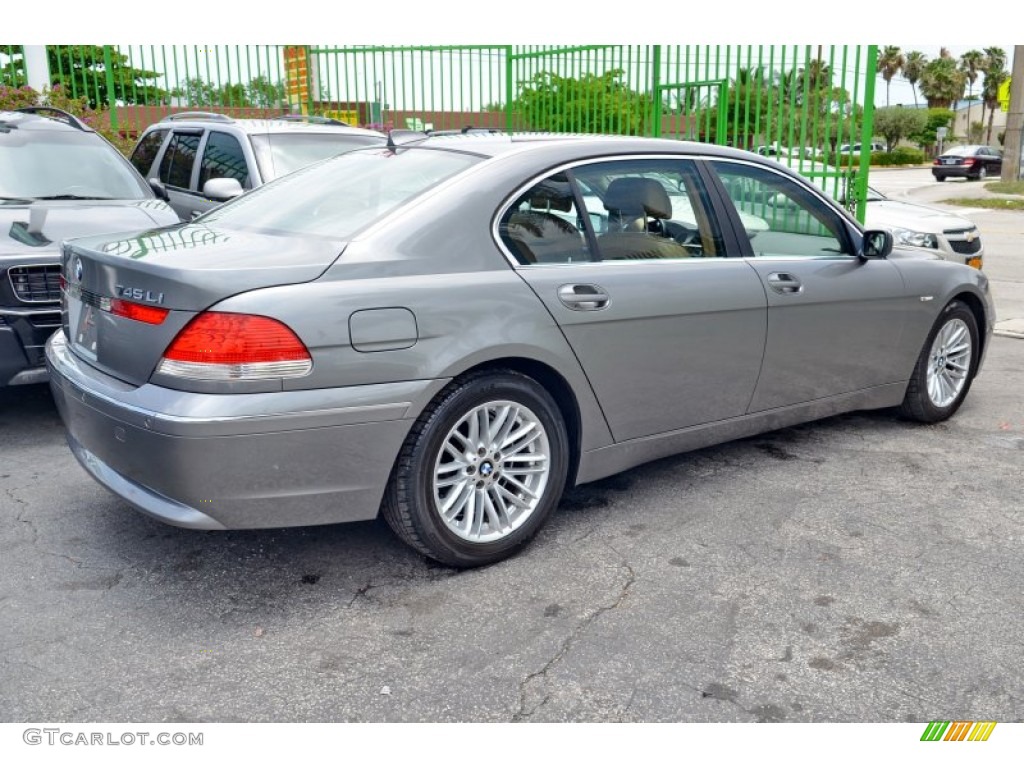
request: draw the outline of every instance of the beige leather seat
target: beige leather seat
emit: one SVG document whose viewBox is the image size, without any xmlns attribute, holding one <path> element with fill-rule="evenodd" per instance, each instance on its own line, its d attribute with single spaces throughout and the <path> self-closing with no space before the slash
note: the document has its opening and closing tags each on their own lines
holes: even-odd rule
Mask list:
<svg viewBox="0 0 1024 768">
<path fill-rule="evenodd" d="M 608 232 L 598 237 L 598 246 L 602 260 L 688 258 L 691 254 L 687 248 L 658 232 L 651 232 L 651 228 L 665 230 L 656 223 L 672 218 L 671 200 L 661 183 L 654 179 L 639 177 L 625 177 L 611 181 L 604 197 L 604 206 L 609 213 Z"/>
</svg>

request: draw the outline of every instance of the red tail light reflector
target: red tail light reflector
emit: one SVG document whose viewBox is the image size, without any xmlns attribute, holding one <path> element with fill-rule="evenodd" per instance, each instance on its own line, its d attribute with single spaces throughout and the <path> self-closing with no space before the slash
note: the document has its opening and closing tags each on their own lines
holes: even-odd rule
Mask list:
<svg viewBox="0 0 1024 768">
<path fill-rule="evenodd" d="M 168 309 L 140 304 L 120 299 L 113 299 L 110 303 L 110 310 L 112 314 L 148 324 L 158 325 L 162 323 L 169 313 Z"/>
<path fill-rule="evenodd" d="M 204 312 L 192 320 L 171 342 L 157 368 L 157 372 L 187 378 L 221 380 L 254 380 L 308 375 L 313 366 L 309 351 L 293 331 L 281 322 L 264 316 L 217 312 Z"/>
</svg>

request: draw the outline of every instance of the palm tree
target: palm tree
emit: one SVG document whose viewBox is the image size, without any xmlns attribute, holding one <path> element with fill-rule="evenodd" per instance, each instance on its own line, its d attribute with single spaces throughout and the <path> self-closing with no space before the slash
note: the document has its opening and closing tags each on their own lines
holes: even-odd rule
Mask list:
<svg viewBox="0 0 1024 768">
<path fill-rule="evenodd" d="M 941 108 L 950 109 L 963 95 L 967 80 L 966 74 L 958 69 L 956 62 L 949 54 L 948 49 L 942 48 L 940 57 L 929 62 L 925 66 L 920 79 L 922 93 L 925 97 L 930 108 Z"/>
<path fill-rule="evenodd" d="M 920 81 L 924 68 L 928 61 L 927 56 L 923 53 L 919 51 L 910 51 L 905 56 L 905 60 L 902 70 L 904 76 L 911 85 L 914 96 L 915 103 L 915 107 L 918 107 L 916 85 Z"/>
<path fill-rule="evenodd" d="M 966 76 L 968 83 L 968 101 L 966 131 L 969 141 L 971 134 L 971 111 L 973 91 L 973 86 L 977 79 L 985 63 L 985 55 L 980 51 L 973 49 L 961 55 L 959 62 L 960 69 Z M 983 105 L 983 120 L 984 118 L 984 103 Z"/>
<path fill-rule="evenodd" d="M 878 53 L 878 58 L 876 63 L 877 71 L 883 78 L 886 82 L 886 106 L 889 107 L 889 98 L 891 79 L 902 70 L 905 63 L 905 59 L 899 46 L 886 46 Z"/>
<path fill-rule="evenodd" d="M 988 125 L 986 143 L 991 144 L 994 112 L 998 104 L 998 92 L 1001 85 L 1010 76 L 1005 68 L 1007 61 L 1007 53 L 999 47 L 984 48 L 984 61 L 982 69 L 985 75 L 983 90 L 983 121 L 984 119 L 984 107 L 989 107 Z"/>
</svg>

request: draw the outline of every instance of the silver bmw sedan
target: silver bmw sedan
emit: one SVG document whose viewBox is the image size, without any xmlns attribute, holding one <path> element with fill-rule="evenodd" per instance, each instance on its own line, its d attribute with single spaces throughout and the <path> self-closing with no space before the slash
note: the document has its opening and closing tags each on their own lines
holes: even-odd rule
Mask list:
<svg viewBox="0 0 1024 768">
<path fill-rule="evenodd" d="M 519 551 L 557 507 L 564 490 L 667 455 L 852 410 L 889 408 L 912 421 L 937 422 L 956 413 L 982 363 L 996 316 L 983 272 L 895 247 L 888 231 L 864 231 L 835 202 L 793 172 L 751 153 L 703 144 L 626 137 L 474 134 L 435 137 L 395 132 L 387 146 L 353 151 L 272 182 L 188 223 L 135 233 L 73 240 L 62 248 L 62 328 L 47 344 L 51 384 L 75 456 L 94 478 L 139 510 L 171 524 L 202 530 L 335 524 L 383 516 L 401 539 L 435 561 L 461 568 L 492 563 Z"/>
</svg>

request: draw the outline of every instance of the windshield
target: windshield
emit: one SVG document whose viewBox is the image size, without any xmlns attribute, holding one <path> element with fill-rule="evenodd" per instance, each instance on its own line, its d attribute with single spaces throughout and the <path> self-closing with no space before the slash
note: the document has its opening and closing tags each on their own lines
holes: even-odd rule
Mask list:
<svg viewBox="0 0 1024 768">
<path fill-rule="evenodd" d="M 444 180 L 481 161 L 482 157 L 465 153 L 417 148 L 403 149 L 395 153 L 384 148 L 351 152 L 298 171 L 257 189 L 213 210 L 199 220 L 221 227 L 348 239 L 358 231 L 412 199 L 428 192 Z"/>
<path fill-rule="evenodd" d="M 135 174 L 126 160 L 112 147 L 92 132 L 18 129 L 0 133 L 0 197 L 31 199 L 141 199 L 151 197 L 149 190 Z"/>
<path fill-rule="evenodd" d="M 277 133 L 253 135 L 251 139 L 257 162 L 263 179 L 267 181 L 283 176 L 306 166 L 351 150 L 378 144 L 386 142 L 383 136 L 334 133 Z"/>
</svg>

